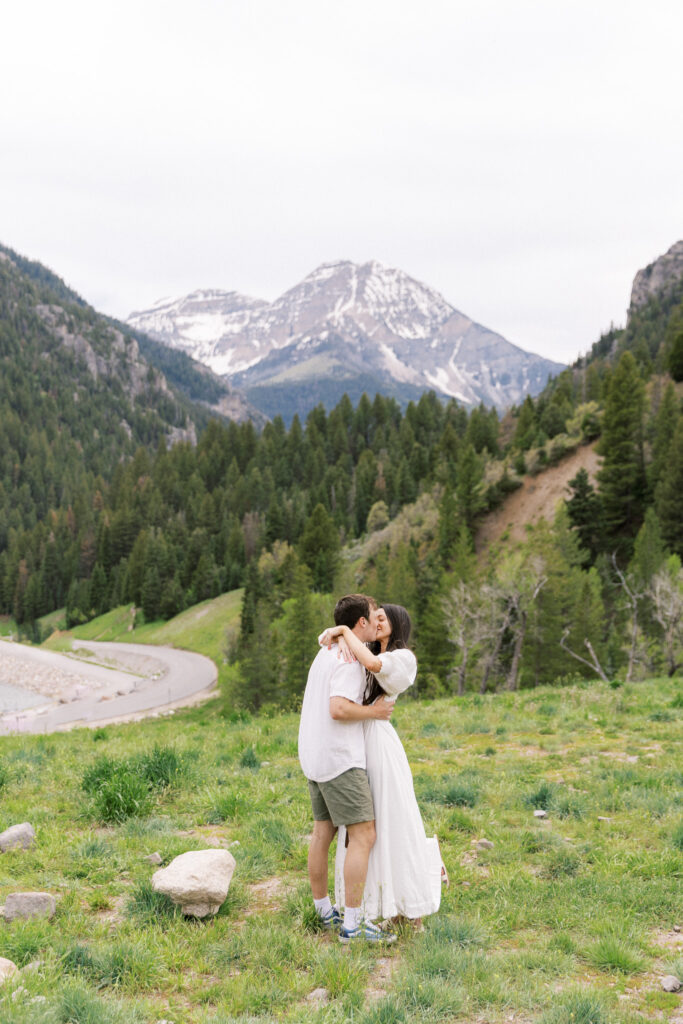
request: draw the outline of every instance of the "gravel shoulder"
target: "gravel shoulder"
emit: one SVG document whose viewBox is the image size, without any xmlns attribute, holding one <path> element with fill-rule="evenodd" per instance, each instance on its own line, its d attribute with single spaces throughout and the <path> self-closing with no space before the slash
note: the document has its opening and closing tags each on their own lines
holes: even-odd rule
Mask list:
<svg viewBox="0 0 683 1024">
<path fill-rule="evenodd" d="M 206 656 L 173 648 L 145 645 L 74 641 L 72 653 L 63 654 L 0 640 L 0 736 L 18 732 L 47 733 L 82 726 L 94 726 L 114 722 L 134 720 L 198 702 L 210 695 L 217 681 L 216 665 Z"/>
</svg>

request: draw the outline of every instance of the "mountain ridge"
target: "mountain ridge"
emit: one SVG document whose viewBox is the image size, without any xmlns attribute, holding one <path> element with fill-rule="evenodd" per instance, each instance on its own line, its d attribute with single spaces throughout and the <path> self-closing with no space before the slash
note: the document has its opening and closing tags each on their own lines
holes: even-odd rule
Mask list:
<svg viewBox="0 0 683 1024">
<path fill-rule="evenodd" d="M 411 394 L 433 389 L 444 398 L 454 398 L 469 406 L 481 403 L 503 409 L 541 391 L 550 376 L 563 370 L 564 365 L 527 352 L 462 313 L 435 290 L 403 272 L 374 260 L 361 264 L 343 260 L 324 263 L 272 302 L 218 289 L 197 290 L 179 299 L 158 301 L 148 310 L 131 314 L 126 322 L 166 343 L 184 349 L 245 390 L 250 401 L 258 407 L 266 389 L 280 388 L 283 402 L 295 397 L 282 375 L 293 368 L 298 381 L 320 377 L 331 382 L 335 379 L 321 369 L 319 354 L 325 354 L 331 336 L 336 338 L 334 369 L 351 364 L 355 375 L 378 377 L 382 393 L 395 395 L 408 389 Z"/>
</svg>

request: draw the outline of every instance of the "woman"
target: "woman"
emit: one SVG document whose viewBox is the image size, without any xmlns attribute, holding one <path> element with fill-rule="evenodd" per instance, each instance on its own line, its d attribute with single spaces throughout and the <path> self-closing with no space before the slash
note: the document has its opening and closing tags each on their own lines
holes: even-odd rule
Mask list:
<svg viewBox="0 0 683 1024">
<path fill-rule="evenodd" d="M 418 928 L 422 917 L 436 912 L 440 904 L 442 878 L 447 881 L 436 836 L 427 838 L 414 792 L 412 776 L 402 743 L 389 721 L 364 721 L 367 772 L 374 805 L 377 838 L 370 855 L 363 901 L 364 917 L 369 920 L 401 916 L 414 920 Z M 415 681 L 417 670 L 416 658 L 408 646 L 411 624 L 407 611 L 401 606 L 387 604 L 378 610 L 377 654 L 370 650 L 346 626 L 332 627 L 321 636 L 320 643 L 327 644 L 336 639 L 344 655 L 346 649 L 367 669 L 369 682 L 365 704 L 379 699 L 394 700 Z M 336 904 L 344 906 L 343 875 L 346 836 L 343 825 L 339 830 L 335 871 Z"/>
</svg>

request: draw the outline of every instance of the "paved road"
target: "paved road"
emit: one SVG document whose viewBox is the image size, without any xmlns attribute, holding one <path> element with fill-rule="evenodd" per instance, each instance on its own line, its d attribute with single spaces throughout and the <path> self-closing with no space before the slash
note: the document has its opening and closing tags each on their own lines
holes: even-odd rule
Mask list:
<svg viewBox="0 0 683 1024">
<path fill-rule="evenodd" d="M 74 641 L 75 655 L 60 654 L 15 643 L 0 642 L 0 670 L 3 656 L 15 666 L 20 658 L 28 685 L 33 674 L 51 672 L 62 682 L 60 694 L 44 698 L 40 707 L 9 711 L 0 715 L 0 735 L 17 732 L 46 733 L 82 726 L 93 726 L 116 721 L 137 720 L 159 711 L 197 703 L 213 689 L 217 680 L 217 668 L 210 659 L 198 654 L 172 648 L 148 645 Z M 69 679 L 72 685 L 63 685 Z"/>
</svg>

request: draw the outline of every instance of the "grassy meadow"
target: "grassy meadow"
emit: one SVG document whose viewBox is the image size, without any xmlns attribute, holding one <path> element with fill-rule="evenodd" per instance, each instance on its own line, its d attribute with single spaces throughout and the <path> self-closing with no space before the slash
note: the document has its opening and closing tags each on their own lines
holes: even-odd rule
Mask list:
<svg viewBox="0 0 683 1024">
<path fill-rule="evenodd" d="M 34 849 L 0 854 L 0 902 L 13 891 L 48 890 L 59 900 L 53 921 L 0 922 L 0 954 L 22 967 L 36 965 L 0 988 L 0 1024 L 227 1024 L 234 1021 L 387 1024 L 395 1022 L 542 1022 L 546 1024 L 622 1024 L 683 1020 L 683 996 L 662 992 L 659 976 L 683 969 L 683 878 L 683 699 L 679 679 L 612 687 L 603 683 L 426 702 L 399 701 L 393 720 L 406 747 L 428 833 L 437 832 L 451 879 L 439 914 L 426 921 L 424 933 L 401 929 L 398 943 L 385 949 L 344 946 L 316 929 L 305 873 L 311 808 L 297 758 L 297 715 L 251 716 L 230 711 L 219 697 L 199 707 L 139 723 L 37 737 L 13 736 L 0 742 L 0 829 L 29 820 L 38 832 Z M 186 920 L 149 886 L 154 867 L 144 859 L 157 850 L 166 863 L 182 852 L 214 845 L 227 846 L 238 861 L 228 898 L 215 919 Z M 104 617 L 77 631 L 81 637 L 171 643 L 203 650 L 222 664 L 225 623 L 234 612 L 226 596 L 224 608 L 192 609 L 164 627 L 151 625 L 128 634 L 124 612 Z M 495 845 L 482 851 L 474 844 L 483 836 Z"/>
</svg>

